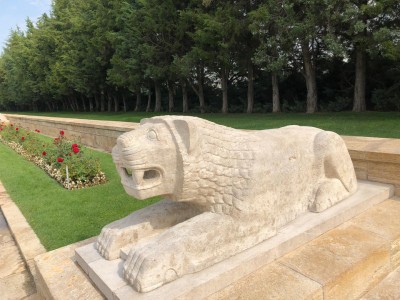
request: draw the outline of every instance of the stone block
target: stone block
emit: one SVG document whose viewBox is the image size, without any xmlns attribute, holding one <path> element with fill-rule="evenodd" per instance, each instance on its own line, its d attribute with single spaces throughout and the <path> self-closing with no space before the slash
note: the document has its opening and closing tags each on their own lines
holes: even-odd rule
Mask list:
<svg viewBox="0 0 400 300">
<path fill-rule="evenodd" d="M 356 173 L 356 177 L 361 180 L 367 180 L 368 176 L 368 162 L 364 160 L 356 160 L 353 158 L 352 157 L 354 168 Z"/>
<path fill-rule="evenodd" d="M 78 267 L 74 258 L 74 253 L 76 248 L 87 244 L 93 242 L 93 239 L 89 239 L 84 241 L 45 253 L 34 258 L 37 271 L 37 285 L 39 293 L 49 299 L 61 299 L 76 300 L 80 299 L 91 300 L 104 299 L 100 292 L 94 287 L 84 272 Z"/>
<path fill-rule="evenodd" d="M 13 240 L 9 242 L 1 245 L 0 258 L 1 265 L 0 270 L 0 278 L 5 278 L 13 274 L 20 273 L 25 270 L 25 265 L 18 248 Z"/>
<path fill-rule="evenodd" d="M 350 222 L 354 225 L 374 233 L 382 237 L 390 243 L 392 270 L 400 266 L 400 201 L 394 200 L 387 200 L 380 204 L 373 207 L 366 212 L 355 218 Z"/>
<path fill-rule="evenodd" d="M 354 299 L 359 297 L 363 294 L 371 287 L 375 285 L 390 272 L 390 246 L 388 242 L 378 235 L 350 224 L 344 224 L 339 227 L 330 231 L 318 238 L 283 257 L 279 262 L 288 267 L 321 284 L 323 289 L 325 299 Z"/>
<path fill-rule="evenodd" d="M 14 274 L 5 278 L 0 278 L 0 299 L 4 300 L 8 300 L 27 299 L 25 298 L 36 293 L 36 289 L 31 276 L 28 271 L 24 271 L 19 273 Z"/>
<path fill-rule="evenodd" d="M 388 276 L 361 298 L 363 300 L 368 300 L 395 299 L 400 299 L 400 268 L 397 269 L 388 275 Z"/>
<path fill-rule="evenodd" d="M 14 203 L 10 201 L 2 206 L 2 209 L 10 229 L 15 239 L 18 246 L 21 250 L 21 252 L 24 257 L 25 261 L 29 261 L 38 255 L 46 252 L 44 247 L 18 208 Z"/>
<path fill-rule="evenodd" d="M 323 299 L 323 292 L 320 284 L 298 273 L 287 267 L 277 263 L 272 263 L 244 277 L 222 290 L 206 298 L 209 300 L 228 300 L 239 299 L 243 300 L 248 299 L 279 299 L 284 300 L 299 299 Z"/>
<path fill-rule="evenodd" d="M 123 261 L 118 259 L 117 260 L 109 261 L 103 259 L 92 262 L 88 265 L 90 265 L 89 276 L 90 278 L 107 299 L 113 299 L 114 291 L 122 287 L 127 285 L 127 282 L 124 280 L 122 272 L 123 268 Z"/>
<path fill-rule="evenodd" d="M 387 183 L 392 184 L 394 184 L 398 186 L 400 185 L 400 164 L 377 162 L 368 162 L 368 180 Z"/>
</svg>

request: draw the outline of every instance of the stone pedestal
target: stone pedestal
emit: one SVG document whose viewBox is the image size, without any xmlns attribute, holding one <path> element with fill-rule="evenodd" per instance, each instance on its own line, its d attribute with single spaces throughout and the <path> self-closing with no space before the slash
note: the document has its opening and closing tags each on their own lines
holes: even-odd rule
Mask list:
<svg viewBox="0 0 400 300">
<path fill-rule="evenodd" d="M 328 231 L 351 219 L 371 207 L 389 198 L 393 193 L 392 186 L 381 184 L 360 181 L 358 191 L 348 199 L 321 213 L 314 213 L 308 212 L 281 229 L 277 235 L 256 246 L 217 264 L 194 274 L 190 274 L 148 293 L 138 293 L 123 279 L 122 268 L 124 261 L 120 259 L 109 261 L 102 258 L 91 243 L 76 250 L 76 259 L 78 263 L 107 299 L 200 299 L 207 298 L 233 284 L 245 276 L 250 274 L 299 247 L 313 240 Z M 296 286 L 305 284 L 311 295 L 319 295 L 318 286 L 311 282 L 296 282 Z M 294 280 L 304 278 L 292 273 Z M 265 278 L 264 283 L 269 280 Z"/>
</svg>

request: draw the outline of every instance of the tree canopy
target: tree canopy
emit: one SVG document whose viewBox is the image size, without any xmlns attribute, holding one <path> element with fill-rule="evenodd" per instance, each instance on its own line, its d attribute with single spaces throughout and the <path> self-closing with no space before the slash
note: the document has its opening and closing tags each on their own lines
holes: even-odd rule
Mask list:
<svg viewBox="0 0 400 300">
<path fill-rule="evenodd" d="M 98 111 L 141 110 L 195 112 L 261 112 L 300 111 L 304 112 L 352 110 L 400 110 L 400 3 L 396 0 L 254 0 L 250 1 L 192 0 L 53 0 L 51 14 L 41 16 L 35 23 L 28 19 L 25 30 L 13 29 L 0 56 L 0 110 L 47 110 Z M 142 102 L 142 96 L 147 96 L 147 103 Z"/>
</svg>

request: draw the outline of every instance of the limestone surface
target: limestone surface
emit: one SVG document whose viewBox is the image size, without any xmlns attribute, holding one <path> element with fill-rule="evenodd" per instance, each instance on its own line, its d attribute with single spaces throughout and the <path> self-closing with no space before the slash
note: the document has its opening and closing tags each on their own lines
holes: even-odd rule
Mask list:
<svg viewBox="0 0 400 300">
<path fill-rule="evenodd" d="M 199 271 L 253 246 L 275 235 L 278 229 L 307 211 L 321 212 L 346 198 L 357 190 L 357 183 L 353 166 L 345 144 L 337 134 L 310 127 L 290 126 L 278 129 L 246 132 L 222 126 L 195 117 L 165 116 L 143 120 L 140 127 L 119 137 L 113 151 L 113 158 L 127 194 L 140 199 L 161 195 L 166 199 L 106 226 L 99 237 L 96 246 L 100 254 L 107 259 L 119 258 L 121 248 L 130 246 L 129 254 L 124 265 L 124 277 L 137 291 L 147 292 L 187 274 Z"/>
<path fill-rule="evenodd" d="M 5 115 L 4 115 L 0 113 L 0 124 L 4 122 L 4 123 L 8 123 L 9 122 Z"/>
</svg>

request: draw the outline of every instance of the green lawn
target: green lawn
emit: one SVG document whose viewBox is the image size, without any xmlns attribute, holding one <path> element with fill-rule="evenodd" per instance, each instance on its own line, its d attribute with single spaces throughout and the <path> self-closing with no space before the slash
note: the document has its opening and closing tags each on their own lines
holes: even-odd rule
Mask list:
<svg viewBox="0 0 400 300">
<path fill-rule="evenodd" d="M 305 114 L 298 113 L 264 114 L 254 114 L 250 115 L 244 114 L 211 114 L 195 115 L 214 122 L 235 128 L 248 129 L 264 129 L 281 127 L 287 125 L 302 125 L 313 126 L 328 130 L 334 131 L 342 135 L 370 136 L 377 137 L 383 137 L 400 138 L 400 112 L 366 112 L 362 113 L 343 112 L 339 113 L 327 113 Z M 67 117 L 87 119 L 139 122 L 142 118 L 146 118 L 158 115 L 154 113 L 136 113 L 132 112 L 124 113 L 31 113 L 20 113 L 23 114 L 60 117 Z"/>
<path fill-rule="evenodd" d="M 136 200 L 126 194 L 119 181 L 119 176 L 116 171 L 115 166 L 109 154 L 93 151 L 93 155 L 100 158 L 102 167 L 110 182 L 106 184 L 82 190 L 69 191 L 63 188 L 38 167 L 32 163 L 25 160 L 4 144 L 0 143 L 0 179 L 11 197 L 18 206 L 32 227 L 47 250 L 55 249 L 99 234 L 102 227 L 107 224 L 151 203 L 156 200 L 140 201 Z"/>
</svg>

